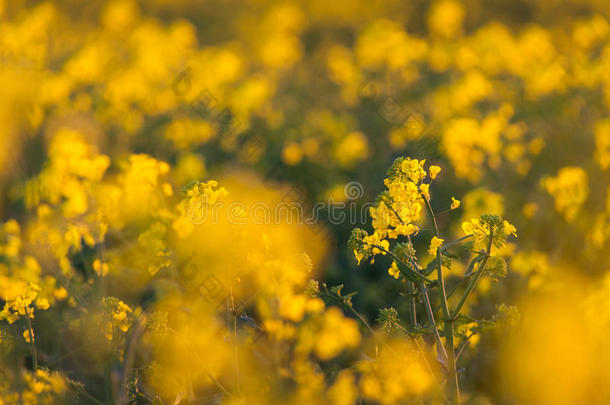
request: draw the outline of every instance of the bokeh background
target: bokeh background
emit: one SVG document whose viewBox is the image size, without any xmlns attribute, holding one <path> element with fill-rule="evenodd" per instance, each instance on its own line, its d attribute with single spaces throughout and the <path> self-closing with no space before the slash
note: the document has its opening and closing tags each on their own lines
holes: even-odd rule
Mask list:
<svg viewBox="0 0 610 405">
<path fill-rule="evenodd" d="M 610 2 L 598 0 L 479 1 L 475 0 L 399 1 L 190 1 L 134 0 L 46 2 L 0 1 L 0 219 L 16 219 L 23 229 L 23 244 L 41 265 L 40 275 L 61 273 L 79 288 L 88 283 L 86 271 L 101 248 L 113 252 L 123 238 L 154 250 L 152 264 L 133 252 L 119 253 L 122 267 L 110 265 L 105 288 L 128 303 L 144 302 L 165 285 L 125 272 L 123 267 L 153 268 L 151 275 L 171 266 L 155 233 L 164 234 L 166 228 L 151 226 L 150 216 L 168 218 L 166 202 L 193 180 L 217 179 L 238 202 L 289 198 L 309 207 L 320 201 L 364 205 L 382 191 L 386 169 L 398 155 L 419 158 L 443 167 L 433 192 L 433 204 L 446 235 L 458 235 L 461 222 L 488 212 L 502 215 L 518 228 L 518 237 L 502 252 L 509 264 L 509 275 L 500 282 L 485 279 L 469 312 L 475 317 L 490 317 L 498 301 L 518 306 L 522 322 L 514 328 L 484 334 L 476 347 L 464 354 L 463 385 L 472 403 L 539 404 L 609 403 L 607 360 L 610 325 L 610 254 Z M 343 292 L 356 292 L 353 305 L 372 322 L 383 307 L 407 308 L 407 302 L 387 270 L 388 261 L 358 265 L 346 246 L 352 227 L 370 227 L 363 221 L 330 223 L 327 203 L 317 224 L 279 232 L 285 245 L 308 245 L 317 279 L 330 285 L 344 284 Z M 179 257 L 199 249 L 205 263 L 220 252 L 236 256 L 232 230 L 208 239 L 189 238 L 189 243 L 176 243 Z M 63 220 L 53 219 L 57 232 L 37 233 L 47 208 Z M 418 248 L 425 253 L 431 232 L 424 227 Z M 357 195 L 346 195 L 345 186 L 352 181 L 361 184 Z M 81 372 L 86 385 L 95 385 L 96 375 Z M 461 209 L 449 211 L 452 196 L 461 200 Z M 5 363 L 16 364 L 15 355 L 3 353 Z M 35 245 L 43 240 L 51 247 L 49 254 Z M 67 241 L 66 225 L 79 242 Z M 216 268 L 231 266 L 218 258 Z M 3 264 L 3 277 L 14 273 Z"/>
</svg>

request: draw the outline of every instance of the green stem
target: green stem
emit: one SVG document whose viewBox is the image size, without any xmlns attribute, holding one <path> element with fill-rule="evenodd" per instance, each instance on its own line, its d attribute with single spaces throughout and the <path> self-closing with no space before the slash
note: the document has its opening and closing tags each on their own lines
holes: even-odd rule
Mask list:
<svg viewBox="0 0 610 405">
<path fill-rule="evenodd" d="M 370 245 L 387 253 L 400 264 L 399 269 L 403 275 L 409 278 L 409 273 L 418 276 L 418 287 L 422 294 L 427 315 L 430 322 L 433 326 L 437 343 L 444 355 L 445 361 L 448 357 L 446 351 L 442 343 L 438 329 L 435 321 L 434 316 L 430 302 L 428 292 L 424 281 L 431 282 L 429 279 L 417 272 L 408 268 L 409 267 L 391 252 L 378 245 Z M 408 273 L 402 269 L 403 266 L 408 269 Z"/>
<path fill-rule="evenodd" d="M 443 360 L 447 361 L 448 355 L 442 342 L 438 328 L 436 324 L 429 297 L 427 289 L 424 283 L 420 281 L 419 288 L 422 293 L 423 301 L 424 301 L 424 305 L 429 321 L 432 325 L 434 332 L 435 337 L 437 344 L 441 351 L 443 355 Z"/>
<path fill-rule="evenodd" d="M 455 356 L 453 321 L 451 317 L 447 301 L 447 296 L 442 269 L 441 250 L 437 249 L 437 280 L 439 284 L 442 314 L 443 313 L 446 344 L 446 350 L 448 357 L 447 367 L 449 372 L 449 382 L 452 388 L 452 400 L 459 405 L 461 401 L 460 396 L 459 384 L 456 365 Z M 422 193 L 422 196 L 432 221 L 436 237 L 440 238 L 438 227 L 435 215 L 428 199 Z"/>
<path fill-rule="evenodd" d="M 206 371 L 207 376 L 212 380 L 215 384 L 226 396 L 231 397 L 232 397 L 232 393 L 225 387 L 220 383 L 221 382 L 212 375 L 209 371 Z"/>
<path fill-rule="evenodd" d="M 395 255 L 391 251 L 387 250 L 380 246 L 376 245 L 370 245 L 386 253 L 399 263 L 399 271 L 408 278 L 410 274 L 418 276 L 418 287 L 422 294 L 427 315 L 430 322 L 433 326 L 435 336 L 437 343 L 443 354 L 446 361 L 448 356 L 444 346 L 443 346 L 438 329 L 435 321 L 434 316 L 430 302 L 429 295 L 426 287 L 424 281 L 428 281 L 430 283 L 431 281 L 421 274 L 411 269 Z M 403 265 L 408 271 L 403 270 Z"/>
<path fill-rule="evenodd" d="M 413 279 L 411 278 L 414 277 L 419 280 L 417 281 L 432 283 L 432 281 L 423 275 L 419 273 L 414 271 L 392 252 L 386 249 L 379 245 L 372 244 L 371 247 L 376 248 L 383 252 L 384 252 L 394 259 L 399 265 L 399 271 L 409 279 Z"/>
<path fill-rule="evenodd" d="M 229 284 L 230 292 L 230 307 L 232 318 L 233 338 L 232 340 L 234 353 L 234 391 L 239 394 L 240 388 L 240 376 L 239 355 L 237 343 L 237 315 L 233 293 L 231 280 Z"/>
<path fill-rule="evenodd" d="M 473 278 L 471 280 L 463 294 L 454 311 L 451 317 L 452 319 L 456 319 L 461 309 L 482 276 L 487 263 L 490 257 L 491 250 L 493 237 L 491 230 L 487 249 L 487 252 L 485 252 L 485 256 Z"/>
<path fill-rule="evenodd" d="M 408 291 L 410 295 L 411 317 L 412 325 L 413 329 L 417 327 L 417 320 L 416 305 L 415 284 L 414 282 L 410 282 L 408 285 Z"/>
<path fill-rule="evenodd" d="M 456 359 L 459 359 L 470 340 L 474 334 L 473 332 L 466 337 L 464 341 L 460 346 L 457 351 Z"/>
<path fill-rule="evenodd" d="M 417 339 L 417 336 L 412 335 L 408 330 L 401 325 L 393 321 L 392 324 L 402 330 L 406 335 L 410 337 L 417 346 L 420 353 L 432 377 L 442 391 L 442 386 L 436 377 L 420 344 Z M 394 353 L 395 353 L 394 349 L 388 345 L 387 341 L 379 337 L 377 333 L 369 324 L 362 315 L 351 306 L 344 303 L 344 306 L 350 310 L 363 324 L 370 332 L 374 339 L 386 347 Z M 443 392 L 444 397 L 448 402 L 448 399 Z"/>
<path fill-rule="evenodd" d="M 138 317 L 131 328 L 129 337 L 126 343 L 125 355 L 123 356 L 121 384 L 119 388 L 119 397 L 117 402 L 119 405 L 128 404 L 128 399 L 129 389 L 128 382 L 131 376 L 131 372 L 130 371 L 134 362 L 135 352 L 137 348 L 139 340 L 145 328 L 145 322 L 142 320 L 146 318 L 146 312 Z"/>
<path fill-rule="evenodd" d="M 474 236 L 473 234 L 469 234 L 449 242 L 441 246 L 440 249 L 442 252 L 446 250 L 451 246 L 462 241 L 472 237 Z"/>
<path fill-rule="evenodd" d="M 471 270 L 477 262 L 481 260 L 481 259 L 478 255 L 477 258 L 473 259 L 469 265 L 463 278 L 452 286 L 447 293 L 447 300 L 449 301 L 456 291 L 461 287 L 464 282 L 468 280 L 476 274 Z M 440 309 L 440 303 L 434 310 L 435 313 Z M 451 317 L 454 319 L 456 317 Z"/>
<path fill-rule="evenodd" d="M 26 318 L 30 339 L 30 343 L 33 359 L 33 364 L 34 370 L 38 370 L 38 361 L 37 352 L 35 344 L 35 340 L 32 325 L 30 319 L 30 314 L 29 307 L 27 306 L 25 307 L 26 313 Z"/>
<path fill-rule="evenodd" d="M 411 317 L 412 323 L 413 328 L 417 328 L 417 317 L 416 298 L 417 300 L 416 293 L 416 286 L 415 282 L 410 282 L 409 285 L 410 300 L 411 308 Z M 412 263 L 416 266 L 415 267 L 414 271 L 418 271 L 419 267 L 417 263 L 415 258 Z M 413 246 L 412 240 L 410 235 L 407 235 L 408 242 Z"/>
</svg>

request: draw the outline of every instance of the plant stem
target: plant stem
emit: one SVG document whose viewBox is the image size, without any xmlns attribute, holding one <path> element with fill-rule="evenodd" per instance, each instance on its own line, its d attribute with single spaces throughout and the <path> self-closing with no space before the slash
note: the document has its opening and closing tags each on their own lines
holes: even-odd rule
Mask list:
<svg viewBox="0 0 610 405">
<path fill-rule="evenodd" d="M 474 236 L 473 234 L 469 234 L 459 238 L 442 245 L 440 248 L 441 251 L 444 251 L 449 247 L 455 244 Z"/>
<path fill-rule="evenodd" d="M 207 376 L 209 377 L 222 392 L 229 397 L 232 397 L 232 393 L 217 380 L 209 371 L 206 371 Z"/>
<path fill-rule="evenodd" d="M 441 250 L 437 249 L 437 280 L 439 284 L 441 305 L 444 321 L 444 328 L 446 344 L 446 351 L 448 355 L 448 361 L 447 366 L 449 373 L 449 383 L 452 388 L 451 399 L 458 405 L 461 403 L 459 385 L 455 357 L 453 325 L 453 319 L 451 318 L 447 300 L 447 296 L 442 269 Z M 440 237 L 435 215 L 428 199 L 422 193 L 422 196 L 432 221 L 436 238 Z"/>
<path fill-rule="evenodd" d="M 374 330 L 362 315 L 351 306 L 346 305 L 349 309 L 360 321 L 372 334 L 372 335 L 376 337 L 376 333 Z"/>
<path fill-rule="evenodd" d="M 442 343 L 438 329 L 434 317 L 427 289 L 423 280 L 430 282 L 432 281 L 430 280 L 418 272 L 410 268 L 395 255 L 391 251 L 387 250 L 380 246 L 376 245 L 370 245 L 385 252 L 400 264 L 399 269 L 403 275 L 409 278 L 408 274 L 413 274 L 418 276 L 418 287 L 422 294 L 424 300 L 424 304 L 427 314 L 429 320 L 433 326 L 437 343 L 441 350 L 444 356 L 444 360 L 448 359 L 447 353 Z M 402 266 L 408 269 L 409 273 L 403 270 Z"/>
<path fill-rule="evenodd" d="M 146 312 L 136 319 L 130 331 L 130 335 L 127 341 L 123 362 L 123 366 L 121 380 L 121 384 L 119 388 L 119 397 L 117 401 L 119 405 L 127 404 L 129 401 L 129 390 L 128 383 L 131 375 L 130 371 L 132 368 L 137 347 L 138 341 L 145 329 L 145 322 L 142 321 L 146 316 Z"/>
<path fill-rule="evenodd" d="M 239 357 L 237 337 L 237 314 L 235 306 L 235 302 L 233 294 L 232 281 L 229 282 L 230 296 L 230 308 L 232 319 L 233 337 L 234 361 L 234 384 L 235 386 L 234 391 L 239 393 L 240 389 L 240 376 Z"/>
<path fill-rule="evenodd" d="M 477 258 L 473 259 L 469 265 L 463 278 L 459 281 L 452 287 L 451 287 L 447 293 L 447 299 L 448 301 L 463 283 L 468 280 L 476 274 L 472 270 L 476 263 L 482 259 L 478 255 Z M 434 307 L 434 312 L 437 312 L 440 308 L 440 303 L 435 309 Z M 451 318 L 455 320 L 455 316 Z"/>
<path fill-rule="evenodd" d="M 474 334 L 473 332 L 466 337 L 464 341 L 460 346 L 457 351 L 456 359 L 459 359 L 470 340 Z"/>
<path fill-rule="evenodd" d="M 393 321 L 392 324 L 399 328 L 409 336 L 417 346 L 418 350 L 424 361 L 432 377 L 441 390 L 441 392 L 447 402 L 450 402 L 446 395 L 442 390 L 442 386 L 436 377 L 435 373 L 434 373 L 419 341 L 417 336 L 411 336 L 408 330 L 407 330 L 401 325 Z M 423 398 L 421 403 L 423 404 Z"/>
<path fill-rule="evenodd" d="M 413 329 L 417 327 L 417 317 L 416 298 L 417 300 L 416 293 L 416 286 L 415 282 L 410 282 L 409 287 L 411 311 L 411 317 Z M 416 259 L 412 261 L 416 268 L 413 271 L 417 271 L 419 267 L 417 263 Z M 407 238 L 410 244 L 413 245 L 410 235 L 408 235 Z"/>
<path fill-rule="evenodd" d="M 453 319 L 457 318 L 461 309 L 476 285 L 482 276 L 487 263 L 490 257 L 491 250 L 493 237 L 491 230 L 487 249 L 487 252 L 485 252 L 485 256 L 473 278 L 471 280 L 463 294 L 454 311 L 451 317 Z"/>
<path fill-rule="evenodd" d="M 420 343 L 418 342 L 417 337 L 412 335 L 408 330 L 401 325 L 393 321 L 392 324 L 402 330 L 406 335 L 410 337 L 417 346 L 420 353 L 432 377 L 441 390 L 445 399 L 449 401 L 448 399 L 442 390 L 442 386 L 436 377 L 422 348 Z M 368 329 L 375 340 L 386 347 L 395 354 L 394 349 L 383 339 L 379 337 L 377 333 L 369 324 L 364 317 L 356 310 L 352 306 L 343 304 L 364 324 L 364 326 Z"/>
<path fill-rule="evenodd" d="M 378 249 L 383 252 L 387 254 L 400 264 L 399 271 L 409 279 L 414 276 L 418 281 L 432 283 L 432 281 L 420 273 L 413 270 L 392 252 L 386 249 L 379 245 L 371 244 L 370 246 Z M 407 269 L 405 272 L 401 266 Z"/>
<path fill-rule="evenodd" d="M 435 337 L 438 345 L 444 357 L 444 360 L 447 361 L 448 355 L 442 342 L 435 320 L 426 286 L 423 282 L 419 282 L 419 288 L 422 293 L 422 295 L 424 302 L 424 306 L 426 310 L 429 321 L 433 327 Z"/>
<path fill-rule="evenodd" d="M 444 356 L 444 360 L 448 359 L 447 353 L 442 343 L 430 302 L 429 295 L 425 283 L 422 279 L 430 283 L 431 281 L 418 272 L 410 268 L 395 255 L 391 252 L 378 245 L 370 245 L 385 252 L 400 264 L 399 269 L 404 276 L 408 277 L 409 274 L 414 274 L 418 276 L 418 287 L 423 295 L 424 303 L 428 318 L 433 327 L 437 344 L 441 350 Z M 408 269 L 409 273 L 406 273 L 402 268 L 403 265 Z"/>
<path fill-rule="evenodd" d="M 30 343 L 33 359 L 33 364 L 34 370 L 38 370 L 38 363 L 37 352 L 35 344 L 35 340 L 33 331 L 30 319 L 30 311 L 28 306 L 25 307 L 26 313 L 26 317 L 29 334 L 30 339 Z"/>
<path fill-rule="evenodd" d="M 416 328 L 417 326 L 416 300 L 415 289 L 415 283 L 411 281 L 408 285 L 408 291 L 410 295 L 411 316 L 412 326 L 412 327 Z"/>
</svg>

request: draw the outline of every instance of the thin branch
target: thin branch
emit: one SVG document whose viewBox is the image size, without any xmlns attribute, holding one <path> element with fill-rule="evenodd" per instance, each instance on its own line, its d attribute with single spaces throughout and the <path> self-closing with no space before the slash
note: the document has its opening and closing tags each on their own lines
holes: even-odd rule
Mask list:
<svg viewBox="0 0 610 405">
<path fill-rule="evenodd" d="M 469 234 L 459 238 L 442 245 L 439 249 L 443 252 L 445 251 L 451 246 L 462 241 L 472 237 L 474 236 L 473 234 Z"/>
<path fill-rule="evenodd" d="M 32 353 L 33 359 L 33 364 L 34 370 L 38 370 L 38 359 L 37 352 L 35 344 L 35 339 L 31 322 L 30 317 L 30 311 L 29 306 L 25 306 L 25 312 L 26 312 L 25 316 L 26 318 L 29 335 L 29 341 Z"/>
<path fill-rule="evenodd" d="M 460 358 L 465 348 L 469 342 L 471 337 L 475 335 L 475 333 L 472 333 L 468 335 L 458 349 L 456 356 L 456 361 Z"/>
<path fill-rule="evenodd" d="M 432 324 L 435 338 L 438 346 L 442 353 L 445 361 L 448 359 L 448 355 L 442 342 L 440 335 L 434 316 L 430 302 L 428 293 L 425 285 L 422 281 L 419 285 L 419 289 L 421 290 L 424 302 L 424 306 L 426 310 L 429 322 Z"/>
<path fill-rule="evenodd" d="M 232 287 L 232 283 L 233 282 L 229 281 L 230 297 L 230 311 L 232 316 L 233 324 L 233 337 L 234 361 L 234 377 L 235 391 L 239 394 L 240 378 L 239 355 L 238 351 L 237 342 L 237 315 Z"/>
<path fill-rule="evenodd" d="M 223 393 L 229 397 L 232 397 L 232 393 L 225 388 L 220 382 L 220 381 L 215 378 L 209 371 L 205 371 L 208 376 L 217 386 Z"/>
<path fill-rule="evenodd" d="M 424 282 L 419 280 L 418 285 L 423 297 L 424 304 L 427 314 L 429 322 L 433 325 L 434 333 L 438 345 L 444 357 L 444 361 L 448 359 L 448 355 L 445 349 L 440 336 L 435 320 L 430 301 L 428 292 Z M 387 250 L 382 247 L 378 245 L 370 245 L 387 253 L 398 262 L 404 266 L 410 271 L 406 274 L 399 265 L 399 270 L 408 278 L 409 278 L 407 274 L 411 273 L 418 276 L 419 278 L 431 283 L 431 280 L 430 280 L 421 274 L 411 269 L 395 255 L 391 251 Z M 413 260 L 409 258 L 411 261 Z"/>
<path fill-rule="evenodd" d="M 451 318 L 456 319 L 461 309 L 482 276 L 487 263 L 490 257 L 491 247 L 492 249 L 493 233 L 490 228 L 490 233 L 487 251 L 484 256 L 485 256 L 473 278 L 468 285 L 465 291 L 455 309 L 452 314 Z"/>
<path fill-rule="evenodd" d="M 145 323 L 141 321 L 147 316 L 145 311 L 135 322 L 131 334 L 127 343 L 126 353 L 124 357 L 123 365 L 123 369 L 120 390 L 120 396 L 117 402 L 119 404 L 123 404 L 128 402 L 128 382 L 130 375 L 130 369 L 132 369 L 135 355 L 135 351 L 137 348 L 137 342 L 145 329 Z"/>
<path fill-rule="evenodd" d="M 416 296 L 416 286 L 415 282 L 409 282 L 409 293 L 411 294 L 410 298 L 411 312 L 411 318 L 414 328 L 418 327 L 417 326 L 417 319 Z M 413 245 L 410 235 L 407 235 L 407 238 L 412 247 Z M 413 261 L 417 270 L 419 266 L 415 258 Z"/>
<path fill-rule="evenodd" d="M 447 298 L 448 302 L 449 300 L 455 293 L 463 283 L 471 278 L 471 277 L 475 275 L 475 273 L 468 270 L 479 260 L 476 260 L 480 258 L 477 258 L 472 261 L 467 270 L 466 273 L 463 278 L 456 283 L 451 287 L 447 293 Z M 434 312 L 436 312 L 441 308 L 441 304 L 439 302 L 439 304 L 434 310 Z"/>
<path fill-rule="evenodd" d="M 386 249 L 379 245 L 371 244 L 370 246 L 379 250 L 386 253 L 401 265 L 408 269 L 408 273 L 399 267 L 399 271 L 408 278 L 410 279 L 412 278 L 408 276 L 413 276 L 417 278 L 421 281 L 426 281 L 424 282 L 432 283 L 432 281 L 423 275 L 410 269 L 405 263 L 392 252 Z"/>
<path fill-rule="evenodd" d="M 450 316 L 447 300 L 447 296 L 442 269 L 441 250 L 437 249 L 436 254 L 438 263 L 437 264 L 437 275 L 440 291 L 441 307 L 443 315 L 445 328 L 445 338 L 447 346 L 446 350 L 448 355 L 448 367 L 450 374 L 450 381 L 454 389 L 453 398 L 458 405 L 461 403 L 459 384 L 456 366 L 453 330 L 453 322 Z M 432 221 L 436 237 L 439 238 L 440 236 L 435 215 L 429 201 L 423 193 L 420 193 L 424 201 Z"/>
<path fill-rule="evenodd" d="M 429 371 L 437 385 L 441 388 L 441 392 L 445 398 L 446 402 L 450 402 L 449 399 L 444 392 L 441 384 L 436 377 L 420 343 L 417 339 L 417 337 L 412 337 L 408 330 L 401 325 L 396 322 L 391 323 L 400 329 L 410 336 L 415 343 Z"/>
</svg>

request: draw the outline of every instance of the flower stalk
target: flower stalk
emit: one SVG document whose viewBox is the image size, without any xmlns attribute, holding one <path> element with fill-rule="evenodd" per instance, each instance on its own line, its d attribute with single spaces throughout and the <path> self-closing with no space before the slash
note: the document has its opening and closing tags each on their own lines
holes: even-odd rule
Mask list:
<svg viewBox="0 0 610 405">
<path fill-rule="evenodd" d="M 437 262 L 437 276 L 439 285 L 442 315 L 443 314 L 445 342 L 446 340 L 447 366 L 449 377 L 449 383 L 451 387 L 451 398 L 454 403 L 461 404 L 459 382 L 456 365 L 454 341 L 453 320 L 450 314 L 442 267 L 441 250 L 439 247 L 436 252 Z M 440 238 L 436 217 L 429 201 L 423 193 L 421 196 L 424 201 L 433 225 L 435 236 Z"/>
<path fill-rule="evenodd" d="M 25 306 L 25 312 L 26 312 L 25 316 L 28 329 L 29 337 L 29 341 L 32 354 L 33 362 L 33 366 L 34 370 L 38 370 L 38 359 L 37 352 L 35 344 L 35 340 L 32 326 L 30 318 L 30 310 L 28 306 Z"/>
</svg>

